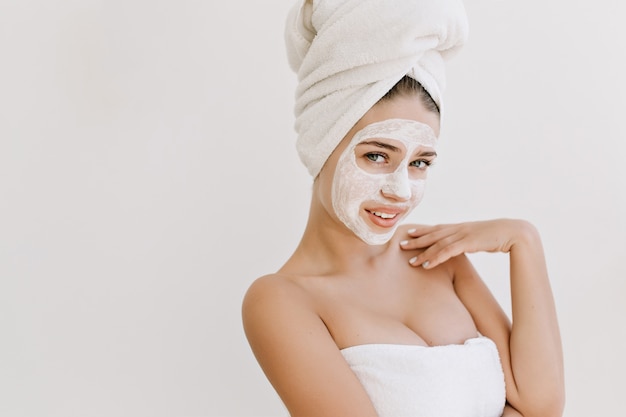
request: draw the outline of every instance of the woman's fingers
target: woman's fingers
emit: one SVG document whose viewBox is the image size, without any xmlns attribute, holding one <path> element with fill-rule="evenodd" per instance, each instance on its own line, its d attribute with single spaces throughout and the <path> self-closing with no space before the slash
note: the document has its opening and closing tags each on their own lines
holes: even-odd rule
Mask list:
<svg viewBox="0 0 626 417">
<path fill-rule="evenodd" d="M 401 242 L 401 248 L 407 250 L 424 249 L 422 253 L 410 259 L 410 263 L 415 266 L 421 265 L 426 268 L 433 268 L 453 257 L 465 253 L 471 253 L 483 251 L 488 252 L 506 252 L 510 246 L 510 236 L 517 223 L 507 220 L 494 220 L 446 225 L 424 226 L 417 226 L 408 232 L 411 238 Z"/>
<path fill-rule="evenodd" d="M 410 237 L 418 237 L 430 233 L 447 228 L 455 226 L 456 225 L 444 224 L 440 224 L 438 225 L 416 225 L 411 229 L 407 232 Z"/>
<path fill-rule="evenodd" d="M 409 262 L 414 266 L 421 266 L 427 269 L 433 268 L 453 257 L 457 256 L 465 252 L 466 244 L 463 237 L 458 234 L 454 234 L 438 241 L 430 246 L 422 253 L 412 258 Z"/>
<path fill-rule="evenodd" d="M 408 239 L 401 242 L 401 248 L 407 250 L 420 249 L 428 247 L 439 241 L 443 240 L 456 233 L 456 228 L 451 226 L 445 227 L 430 227 L 427 229 L 412 229 L 410 235 L 414 239 Z"/>
</svg>

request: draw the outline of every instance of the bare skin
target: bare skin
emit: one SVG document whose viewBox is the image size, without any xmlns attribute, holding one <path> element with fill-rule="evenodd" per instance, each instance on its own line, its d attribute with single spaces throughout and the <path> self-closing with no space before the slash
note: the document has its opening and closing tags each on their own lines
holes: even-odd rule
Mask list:
<svg viewBox="0 0 626 417">
<path fill-rule="evenodd" d="M 557 321 L 540 241 L 536 231 L 528 222 L 507 219 L 440 226 L 401 226 L 388 244 L 376 246 L 366 245 L 338 220 L 332 208 L 330 189 L 337 159 L 354 133 L 370 123 L 392 118 L 410 119 L 429 124 L 438 135 L 438 116 L 424 108 L 416 96 L 401 96 L 374 106 L 354 127 L 330 157 L 314 184 L 309 220 L 301 241 L 293 255 L 277 273 L 258 278 L 251 286 L 244 299 L 242 312 L 245 331 L 256 358 L 293 417 L 340 416 L 376 417 L 376 412 L 364 389 L 341 355 L 340 348 L 371 343 L 411 344 L 426 346 L 459 344 L 479 333 L 495 341 L 501 357 L 507 388 L 507 404 L 503 416 L 562 416 L 563 400 L 563 380 L 562 359 Z M 513 306 L 513 326 L 463 253 L 480 252 L 509 252 L 511 263 L 511 286 Z M 385 195 L 391 201 L 397 197 Z"/>
</svg>

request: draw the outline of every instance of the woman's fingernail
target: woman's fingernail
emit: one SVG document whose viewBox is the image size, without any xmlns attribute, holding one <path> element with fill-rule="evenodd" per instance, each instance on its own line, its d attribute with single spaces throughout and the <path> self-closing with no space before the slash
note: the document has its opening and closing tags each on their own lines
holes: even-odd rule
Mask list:
<svg viewBox="0 0 626 417">
<path fill-rule="evenodd" d="M 400 244 L 402 246 L 406 246 L 404 245 L 408 244 L 408 240 L 403 240 L 405 241 L 401 241 Z"/>
<path fill-rule="evenodd" d="M 415 232 L 417 230 L 413 228 L 414 229 L 409 229 L 407 233 L 411 234 Z"/>
<path fill-rule="evenodd" d="M 414 257 L 410 259 L 409 262 L 410 264 L 414 264 L 417 259 L 417 257 Z"/>
<path fill-rule="evenodd" d="M 424 268 L 428 268 L 429 264 L 429 261 L 426 261 L 422 263 L 422 265 Z"/>
</svg>

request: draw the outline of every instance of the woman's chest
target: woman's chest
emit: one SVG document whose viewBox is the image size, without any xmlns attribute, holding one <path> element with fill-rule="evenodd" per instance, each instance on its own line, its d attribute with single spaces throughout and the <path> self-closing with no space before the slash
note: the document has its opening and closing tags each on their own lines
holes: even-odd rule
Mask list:
<svg viewBox="0 0 626 417">
<path fill-rule="evenodd" d="M 476 336 L 477 329 L 469 313 L 455 293 L 450 277 L 443 273 L 417 274 L 413 270 L 406 274 L 401 272 L 396 274 L 389 273 L 385 276 L 367 277 L 351 277 L 331 280 L 312 291 L 319 314 L 340 349 L 351 346 L 374 343 L 384 343 L 407 344 L 429 346 L 461 343 L 467 339 Z"/>
</svg>

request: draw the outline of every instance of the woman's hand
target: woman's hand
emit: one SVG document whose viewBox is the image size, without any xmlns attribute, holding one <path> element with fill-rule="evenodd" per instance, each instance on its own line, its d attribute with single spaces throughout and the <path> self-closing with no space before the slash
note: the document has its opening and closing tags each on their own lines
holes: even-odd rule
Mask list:
<svg viewBox="0 0 626 417">
<path fill-rule="evenodd" d="M 464 253 L 487 252 L 509 252 L 518 239 L 534 229 L 528 222 L 522 220 L 506 219 L 496 219 L 498 220 L 480 221 L 446 225 L 424 226 L 420 225 L 408 231 L 409 235 L 412 239 L 401 242 L 401 248 L 405 250 L 424 249 L 422 253 L 412 258 L 409 262 L 415 266 L 421 265 L 427 269 L 435 267 L 451 258 Z"/>
</svg>

